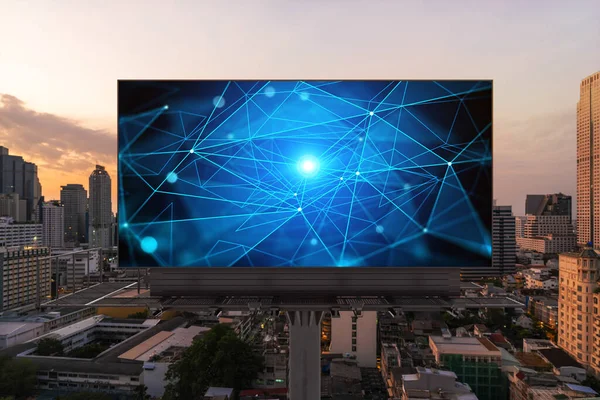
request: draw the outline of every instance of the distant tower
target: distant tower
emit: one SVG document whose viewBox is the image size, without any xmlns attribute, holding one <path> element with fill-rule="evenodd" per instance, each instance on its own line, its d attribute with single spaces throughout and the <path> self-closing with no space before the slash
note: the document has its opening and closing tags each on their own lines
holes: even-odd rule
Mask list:
<svg viewBox="0 0 600 400">
<path fill-rule="evenodd" d="M 112 218 L 111 183 L 111 179 L 104 166 L 96 165 L 96 169 L 91 174 L 89 180 L 89 219 L 88 240 L 91 247 L 97 247 L 108 248 L 112 246 L 111 234 Z"/>
<path fill-rule="evenodd" d="M 15 193 L 19 195 L 19 198 L 26 201 L 26 209 L 25 216 L 27 221 L 39 221 L 39 217 L 36 208 L 38 206 L 41 195 L 41 186 L 38 177 L 37 165 L 27 162 L 20 156 L 10 155 L 7 148 L 0 146 L 0 194 L 11 194 Z"/>
<path fill-rule="evenodd" d="M 61 202 L 64 207 L 64 230 L 65 242 L 74 243 L 86 243 L 87 229 L 86 220 L 87 198 L 87 192 L 83 186 L 79 184 L 69 184 L 61 187 Z"/>
<path fill-rule="evenodd" d="M 43 228 L 43 243 L 45 247 L 54 248 L 64 248 L 64 209 L 59 201 L 50 201 L 42 204 L 41 207 L 41 216 Z"/>
<path fill-rule="evenodd" d="M 500 276 L 514 272 L 516 263 L 516 255 L 517 251 L 515 218 L 513 215 L 511 206 L 503 206 L 494 204 L 493 208 L 492 231 L 492 264 L 494 273 Z"/>
<path fill-rule="evenodd" d="M 598 208 L 600 204 L 600 159 L 596 157 L 600 155 L 600 100 L 600 72 L 596 72 L 582 80 L 580 86 L 580 98 L 577 104 L 577 224 L 578 244 L 582 246 L 591 241 L 597 249 L 600 244 L 600 212 Z"/>
</svg>

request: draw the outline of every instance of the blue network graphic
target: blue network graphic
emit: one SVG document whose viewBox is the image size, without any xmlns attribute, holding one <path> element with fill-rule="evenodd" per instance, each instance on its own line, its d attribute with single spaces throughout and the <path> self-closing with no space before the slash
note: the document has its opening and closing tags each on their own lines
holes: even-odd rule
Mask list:
<svg viewBox="0 0 600 400">
<path fill-rule="evenodd" d="M 485 81 L 119 81 L 119 218 L 120 262 L 122 267 L 192 266 L 201 267 L 380 267 L 437 266 L 462 267 L 491 265 L 492 153 L 492 82 Z"/>
</svg>

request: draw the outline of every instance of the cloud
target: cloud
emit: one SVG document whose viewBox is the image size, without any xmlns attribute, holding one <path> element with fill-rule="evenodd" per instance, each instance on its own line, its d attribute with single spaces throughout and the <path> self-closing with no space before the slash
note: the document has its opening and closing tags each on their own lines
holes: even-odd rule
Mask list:
<svg viewBox="0 0 600 400">
<path fill-rule="evenodd" d="M 27 158 L 32 159 L 45 168 L 60 170 L 67 168 L 92 168 L 97 161 L 111 166 L 116 163 L 117 145 L 116 135 L 104 130 L 89 129 L 77 121 L 51 114 L 38 112 L 29 108 L 22 100 L 7 94 L 0 94 L 0 143 L 4 143 L 15 154 L 25 154 Z"/>
</svg>

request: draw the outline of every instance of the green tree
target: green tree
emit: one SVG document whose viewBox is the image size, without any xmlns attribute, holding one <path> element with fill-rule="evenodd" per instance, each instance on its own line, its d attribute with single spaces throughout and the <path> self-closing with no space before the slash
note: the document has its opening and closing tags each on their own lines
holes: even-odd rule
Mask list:
<svg viewBox="0 0 600 400">
<path fill-rule="evenodd" d="M 64 347 L 60 341 L 56 339 L 48 338 L 44 338 L 46 339 L 42 339 L 38 342 L 37 349 L 37 354 L 41 356 L 62 356 L 64 351 Z"/>
<path fill-rule="evenodd" d="M 147 394 L 147 387 L 144 385 L 140 385 L 135 389 L 136 397 L 139 400 L 147 400 L 151 398 L 151 396 Z"/>
<path fill-rule="evenodd" d="M 145 311 L 133 313 L 133 314 L 128 315 L 128 318 L 133 319 L 147 319 L 149 315 L 149 314 L 148 310 L 145 310 Z"/>
<path fill-rule="evenodd" d="M 164 399 L 177 400 L 201 398 L 210 386 L 229 387 L 233 388 L 236 393 L 241 389 L 249 387 L 263 368 L 263 359 L 254 353 L 251 346 L 247 343 L 241 340 L 229 326 L 220 324 L 214 327 L 202 337 L 196 340 L 183 354 L 181 358 L 170 366 L 166 375 L 167 383 Z"/>
<path fill-rule="evenodd" d="M 36 378 L 37 368 L 29 360 L 17 359 L 13 359 L 3 356 L 0 360 L 0 393 L 4 396 L 16 399 L 24 399 L 32 396 L 35 392 L 37 377 Z"/>
<path fill-rule="evenodd" d="M 94 358 L 109 348 L 107 345 L 97 344 L 89 344 L 84 346 L 74 349 L 67 354 L 68 357 L 88 359 Z"/>
</svg>

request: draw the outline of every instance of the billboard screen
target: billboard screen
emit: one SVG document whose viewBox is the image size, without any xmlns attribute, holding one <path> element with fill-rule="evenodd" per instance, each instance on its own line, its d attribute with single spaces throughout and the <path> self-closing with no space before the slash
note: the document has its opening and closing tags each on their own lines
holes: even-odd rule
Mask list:
<svg viewBox="0 0 600 400">
<path fill-rule="evenodd" d="M 121 267 L 361 267 L 491 267 L 492 163 L 492 81 L 234 81 L 206 80 L 202 81 L 119 81 L 119 258 Z"/>
</svg>

